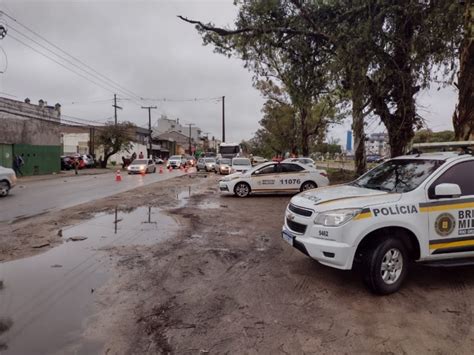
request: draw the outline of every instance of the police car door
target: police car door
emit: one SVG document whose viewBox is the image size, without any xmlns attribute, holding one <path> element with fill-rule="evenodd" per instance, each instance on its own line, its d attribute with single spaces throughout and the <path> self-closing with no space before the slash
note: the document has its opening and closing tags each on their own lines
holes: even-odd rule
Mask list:
<svg viewBox="0 0 474 355">
<path fill-rule="evenodd" d="M 252 191 L 257 192 L 263 192 L 277 190 L 278 178 L 279 174 L 278 173 L 278 163 L 272 163 L 267 165 L 266 165 L 252 173 L 251 180 L 251 185 Z"/>
<path fill-rule="evenodd" d="M 428 189 L 428 202 L 420 205 L 421 211 L 429 213 L 429 254 L 435 258 L 444 258 L 465 257 L 474 256 L 474 160 L 470 160 L 457 163 L 449 168 L 430 185 Z M 435 196 L 435 187 L 441 184 L 455 184 L 459 186 L 461 191 L 461 196 Z"/>
<path fill-rule="evenodd" d="M 280 170 L 281 172 L 279 178 L 279 182 L 278 186 L 280 191 L 285 192 L 292 192 L 299 191 L 302 183 L 303 174 L 304 168 L 297 164 L 289 163 L 280 163 Z"/>
</svg>

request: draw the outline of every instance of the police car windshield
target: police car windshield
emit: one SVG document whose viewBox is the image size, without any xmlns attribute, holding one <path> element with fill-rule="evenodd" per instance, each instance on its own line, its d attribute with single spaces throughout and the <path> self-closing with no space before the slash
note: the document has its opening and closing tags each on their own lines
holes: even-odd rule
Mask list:
<svg viewBox="0 0 474 355">
<path fill-rule="evenodd" d="M 418 187 L 421 183 L 444 163 L 444 161 L 438 160 L 406 159 L 394 159 L 386 162 L 378 166 L 361 177 L 352 183 L 354 186 L 378 190 L 390 192 L 397 192 L 401 193 L 408 192 Z"/>
</svg>

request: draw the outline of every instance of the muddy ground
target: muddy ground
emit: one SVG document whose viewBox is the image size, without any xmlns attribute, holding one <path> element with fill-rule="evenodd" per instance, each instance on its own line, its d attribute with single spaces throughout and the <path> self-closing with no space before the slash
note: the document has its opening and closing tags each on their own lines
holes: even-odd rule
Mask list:
<svg viewBox="0 0 474 355">
<path fill-rule="evenodd" d="M 96 212 L 109 210 L 117 206 L 125 209 L 143 205 L 160 206 L 179 221 L 181 228 L 175 237 L 153 246 L 122 247 L 109 250 L 116 261 L 116 270 L 113 277 L 99 290 L 99 311 L 88 325 L 83 340 L 103 344 L 103 354 L 154 354 L 161 353 L 194 354 L 204 353 L 219 354 L 385 353 L 402 353 L 471 354 L 474 347 L 474 325 L 473 321 L 474 277 L 473 268 L 439 270 L 419 266 L 413 267 L 404 288 L 396 294 L 386 297 L 373 296 L 364 287 L 357 273 L 340 271 L 322 266 L 286 244 L 280 236 L 284 212 L 290 196 L 258 196 L 242 199 L 218 195 L 215 175 L 205 177 L 177 178 L 59 212 L 1 226 L 0 234 L 9 231 L 16 238 L 7 238 L 0 255 L 5 261 L 39 251 L 31 246 L 48 242 L 48 248 L 60 242 L 58 231 L 66 225 L 81 221 Z M 176 194 L 190 187 L 192 195 L 184 206 Z"/>
</svg>

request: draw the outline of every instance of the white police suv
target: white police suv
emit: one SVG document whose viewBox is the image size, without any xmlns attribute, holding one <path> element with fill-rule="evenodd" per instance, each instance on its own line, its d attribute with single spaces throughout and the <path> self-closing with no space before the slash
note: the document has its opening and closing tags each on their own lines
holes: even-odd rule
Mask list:
<svg viewBox="0 0 474 355">
<path fill-rule="evenodd" d="M 386 294 L 396 292 L 404 281 L 410 260 L 440 266 L 450 266 L 474 264 L 474 156 L 466 150 L 462 153 L 450 152 L 408 155 L 395 158 L 381 164 L 349 184 L 315 189 L 294 196 L 287 208 L 282 233 L 283 239 L 291 245 L 324 265 L 340 269 L 351 269 L 356 265 L 361 266 L 363 278 L 370 289 L 375 293 Z"/>
<path fill-rule="evenodd" d="M 327 177 L 326 171 L 312 168 L 297 162 L 280 163 L 278 162 L 267 162 L 254 167 L 243 173 L 235 173 L 227 176 L 219 181 L 219 188 L 222 193 L 232 193 L 240 197 L 245 197 L 254 193 L 294 193 L 328 185 L 329 181 Z"/>
</svg>

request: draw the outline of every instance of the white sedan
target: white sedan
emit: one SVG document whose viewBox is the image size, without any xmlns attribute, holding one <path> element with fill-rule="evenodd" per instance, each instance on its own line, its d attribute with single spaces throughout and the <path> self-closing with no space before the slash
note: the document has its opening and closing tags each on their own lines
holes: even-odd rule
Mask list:
<svg viewBox="0 0 474 355">
<path fill-rule="evenodd" d="M 156 171 L 156 166 L 153 160 L 151 159 L 136 159 L 127 167 L 128 173 L 129 174 L 136 174 L 155 173 Z"/>
<path fill-rule="evenodd" d="M 239 197 L 245 197 L 252 193 L 295 193 L 319 187 L 327 186 L 329 182 L 326 171 L 322 170 L 318 170 L 297 162 L 280 163 L 276 162 L 269 162 L 258 165 L 244 173 L 237 173 L 229 175 L 219 181 L 219 188 L 221 192 L 228 193 L 233 193 Z"/>
</svg>

